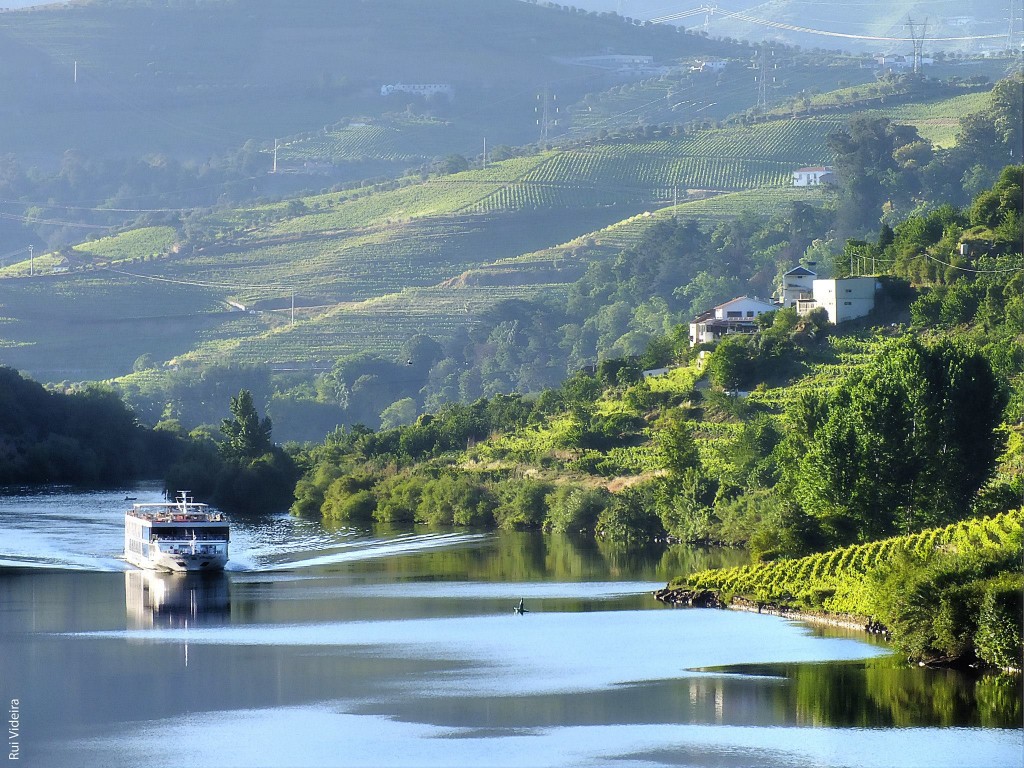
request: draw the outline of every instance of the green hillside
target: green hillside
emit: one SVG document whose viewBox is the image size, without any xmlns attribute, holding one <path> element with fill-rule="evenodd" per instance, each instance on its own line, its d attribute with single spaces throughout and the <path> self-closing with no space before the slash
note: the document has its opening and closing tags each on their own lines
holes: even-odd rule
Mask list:
<svg viewBox="0 0 1024 768">
<path fill-rule="evenodd" d="M 83 243 L 62 258 L 41 254 L 32 269 L 49 273 L 47 285 L 58 285 L 62 303 L 49 314 L 48 331 L 76 313 L 99 317 L 121 329 L 119 350 L 90 350 L 83 340 L 59 347 L 22 313 L 20 298 L 0 298 L 8 317 L 6 362 L 46 377 L 53 359 L 64 359 L 61 369 L 101 378 L 125 372 L 137 356 L 149 353 L 158 359 L 260 361 L 318 360 L 358 351 L 361 340 L 373 339 L 384 349 L 395 348 L 413 327 L 443 336 L 463 321 L 452 318 L 450 306 L 464 319 L 467 309 L 533 293 L 539 284 L 564 284 L 578 276 L 578 269 L 528 277 L 521 286 L 507 280 L 467 297 L 464 286 L 446 282 L 472 270 L 590 237 L 620 248 L 631 225 L 601 234 L 599 230 L 648 207 L 663 208 L 676 196 L 683 201 L 676 214 L 701 219 L 779 206 L 793 200 L 819 196 L 785 186 L 793 166 L 828 160 L 825 136 L 840 125 L 833 120 L 811 120 L 661 137 L 642 142 L 597 144 L 515 158 L 456 174 L 213 213 L 189 220 L 175 237 L 169 227 L 149 227 Z M 138 331 L 130 301 L 110 301 L 107 296 L 126 286 L 149 307 L 174 303 L 176 319 L 156 345 L 150 332 Z M 684 202 L 696 192 L 762 188 L 767 184 L 774 189 L 723 200 Z M 425 308 L 416 321 L 399 321 L 381 309 L 384 304 Z M 33 295 L 45 312 L 54 290 L 19 287 L 16 296 Z M 261 312 L 242 321 L 227 310 L 229 300 Z M 283 309 L 290 315 L 293 294 L 301 324 L 284 327 Z M 0 274 L 26 276 L 28 261 L 8 265 Z M 396 294 L 386 302 L 352 305 Z M 434 286 L 427 294 L 401 292 Z M 71 330 L 61 338 L 78 338 Z M 94 296 L 101 284 L 104 298 Z"/>
<path fill-rule="evenodd" d="M 105 378 L 126 373 L 136 358 L 146 353 L 158 361 L 291 363 L 329 360 L 364 349 L 395 350 L 416 331 L 447 339 L 454 329 L 473 327 L 481 313 L 507 299 L 561 294 L 593 264 L 634 246 L 661 222 L 685 219 L 711 226 L 752 215 L 776 215 L 801 202 L 820 209 L 829 193 L 788 186 L 792 168 L 833 160 L 826 138 L 844 126 L 841 116 L 824 116 L 707 130 L 652 129 L 638 138 L 614 137 L 515 157 L 457 173 L 418 177 L 278 202 L 167 215 L 166 222 L 99 238 L 2 268 L 0 284 L 5 362 L 44 378 Z M 942 120 L 968 106 L 987 103 L 979 96 L 915 107 L 920 120 Z M 117 329 L 118 346 L 91 340 L 77 316 Z"/>
</svg>

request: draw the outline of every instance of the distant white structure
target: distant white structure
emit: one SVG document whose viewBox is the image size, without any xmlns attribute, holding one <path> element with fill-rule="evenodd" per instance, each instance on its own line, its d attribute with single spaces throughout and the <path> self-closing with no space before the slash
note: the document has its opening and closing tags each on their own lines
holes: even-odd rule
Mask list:
<svg viewBox="0 0 1024 768">
<path fill-rule="evenodd" d="M 907 69 L 913 67 L 913 58 L 898 54 L 885 54 L 875 57 L 876 64 L 880 67 L 895 69 Z"/>
<path fill-rule="evenodd" d="M 781 306 L 787 308 L 796 307 L 799 299 L 810 298 L 813 294 L 813 281 L 817 277 L 816 273 L 803 266 L 798 266 L 783 275 L 781 291 L 779 295 Z"/>
<path fill-rule="evenodd" d="M 802 187 L 817 186 L 823 184 L 830 184 L 835 182 L 834 170 L 832 166 L 814 166 L 798 168 L 793 173 L 793 186 L 798 187 Z"/>
<path fill-rule="evenodd" d="M 701 61 L 699 65 L 699 72 L 721 72 L 728 66 L 728 62 L 724 60 L 709 60 L 707 61 Z"/>
<path fill-rule="evenodd" d="M 439 95 L 443 95 L 449 98 L 454 98 L 454 89 L 451 84 L 441 83 L 413 84 L 396 83 L 382 85 L 380 91 L 381 96 L 386 96 L 396 93 L 406 93 L 423 97 L 427 97 Z"/>
<path fill-rule="evenodd" d="M 670 367 L 662 367 L 660 368 L 650 369 L 642 371 L 642 377 L 645 379 L 652 378 L 664 375 L 674 369 Z"/>
<path fill-rule="evenodd" d="M 826 309 L 830 323 L 837 324 L 868 315 L 874 309 L 876 292 L 880 286 L 875 277 L 851 277 L 838 279 L 813 279 L 812 296 L 798 299 L 797 308 L 799 314 L 804 315 L 819 307 Z"/>
<path fill-rule="evenodd" d="M 765 313 L 777 310 L 777 305 L 757 298 L 742 296 L 728 301 L 697 317 L 690 324 L 690 342 L 692 346 L 702 343 L 715 343 L 727 334 L 740 333 L 750 334 L 757 330 L 756 318 Z"/>
</svg>

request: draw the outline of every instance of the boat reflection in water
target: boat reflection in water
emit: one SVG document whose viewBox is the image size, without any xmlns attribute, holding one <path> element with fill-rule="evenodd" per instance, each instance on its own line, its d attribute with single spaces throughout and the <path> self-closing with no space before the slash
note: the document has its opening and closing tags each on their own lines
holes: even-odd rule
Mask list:
<svg viewBox="0 0 1024 768">
<path fill-rule="evenodd" d="M 206 623 L 220 623 L 230 615 L 230 595 L 228 578 L 223 572 L 201 573 L 173 573 L 153 571 L 126 571 L 125 576 L 125 598 L 129 629 L 183 627 Z"/>
</svg>

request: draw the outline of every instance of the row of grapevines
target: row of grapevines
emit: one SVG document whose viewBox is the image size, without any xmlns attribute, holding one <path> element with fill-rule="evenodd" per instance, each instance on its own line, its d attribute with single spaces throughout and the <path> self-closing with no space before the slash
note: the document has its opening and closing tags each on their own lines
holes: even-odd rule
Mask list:
<svg viewBox="0 0 1024 768">
<path fill-rule="evenodd" d="M 989 548 L 1002 548 L 1019 539 L 1024 529 L 1024 508 L 1006 512 L 997 516 L 964 520 L 942 528 L 930 529 L 914 534 L 845 547 L 797 559 L 788 559 L 733 568 L 705 571 L 689 576 L 686 581 L 688 586 L 703 589 L 717 589 L 731 593 L 743 594 L 766 600 L 789 599 L 812 590 L 835 589 L 840 583 L 855 579 L 901 555 L 923 558 L 935 551 L 972 551 Z"/>
</svg>

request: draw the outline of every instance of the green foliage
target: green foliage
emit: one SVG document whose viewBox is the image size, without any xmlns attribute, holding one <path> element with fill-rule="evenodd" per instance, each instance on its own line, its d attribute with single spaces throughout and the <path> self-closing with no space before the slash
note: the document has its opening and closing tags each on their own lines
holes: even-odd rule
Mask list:
<svg viewBox="0 0 1024 768">
<path fill-rule="evenodd" d="M 267 417 L 260 419 L 255 407 L 252 394 L 249 390 L 243 390 L 231 398 L 230 407 L 232 418 L 222 420 L 221 431 L 224 439 L 220 444 L 221 451 L 226 459 L 238 461 L 253 460 L 269 451 L 272 445 L 271 435 L 272 427 L 271 420 Z"/>
<path fill-rule="evenodd" d="M 1021 653 L 1020 633 L 1021 556 L 1024 552 L 1024 508 L 989 518 L 976 518 L 906 536 L 878 540 L 795 559 L 783 559 L 744 567 L 704 571 L 686 578 L 687 587 L 716 590 L 764 601 L 782 601 L 798 607 L 873 616 L 888 627 L 897 646 L 914 658 L 973 658 L 976 647 L 978 658 L 997 666 L 1009 666 Z"/>
<path fill-rule="evenodd" d="M 499 501 L 498 505 L 493 511 L 494 519 L 499 527 L 505 529 L 517 529 L 540 528 L 544 521 L 547 513 L 547 498 L 553 491 L 554 486 L 550 483 L 526 477 L 519 479 L 511 479 L 499 485 L 496 491 Z"/>
<path fill-rule="evenodd" d="M 611 498 L 607 491 L 602 489 L 574 486 L 567 483 L 561 483 L 546 498 L 547 513 L 544 523 L 544 529 L 559 533 L 588 533 L 593 531 L 601 514 L 611 502 Z"/>
<path fill-rule="evenodd" d="M 975 641 L 979 658 L 991 665 L 1002 668 L 1015 667 L 1019 669 L 1024 665 L 1024 641 L 1021 636 L 1024 623 L 1024 576 L 1020 573 L 1002 575 L 988 583 L 982 599 Z"/>
<path fill-rule="evenodd" d="M 230 400 L 231 419 L 222 419 L 221 430 L 222 439 L 218 445 L 209 434 L 194 433 L 189 447 L 178 461 L 164 468 L 165 487 L 169 489 L 188 488 L 198 497 L 208 499 L 217 506 L 229 512 L 253 512 L 276 511 L 289 507 L 293 501 L 299 471 L 293 458 L 271 442 L 271 423 L 269 418 L 259 419 L 250 390 L 242 390 Z"/>
<path fill-rule="evenodd" d="M 611 502 L 599 515 L 596 527 L 597 535 L 616 541 L 644 541 L 663 536 L 665 532 L 662 523 L 655 510 L 654 498 L 654 489 L 649 485 L 632 486 L 613 496 Z"/>
<path fill-rule="evenodd" d="M 719 343 L 707 364 L 707 370 L 713 382 L 718 386 L 728 391 L 737 390 L 747 385 L 753 375 L 754 367 L 748 348 L 749 339 L 738 335 L 725 338 Z"/>
<path fill-rule="evenodd" d="M 929 348 L 909 338 L 889 345 L 870 368 L 851 377 L 835 394 L 813 407 L 824 415 L 817 425 L 796 414 L 791 418 L 811 428 L 803 434 L 791 433 L 790 444 L 799 458 L 787 468 L 796 497 L 807 511 L 819 518 L 833 542 L 865 541 L 899 531 L 905 532 L 953 520 L 970 506 L 972 498 L 994 469 L 999 443 L 994 431 L 1000 422 L 1005 396 L 984 357 L 947 343 Z"/>
<path fill-rule="evenodd" d="M 157 474 L 162 463 L 171 461 L 182 449 L 182 440 L 172 432 L 146 430 L 138 424 L 134 414 L 115 391 L 105 386 L 93 385 L 64 392 L 48 391 L 9 368 L 0 368 L 0 483 L 68 483 L 87 485 L 122 483 Z"/>
</svg>

